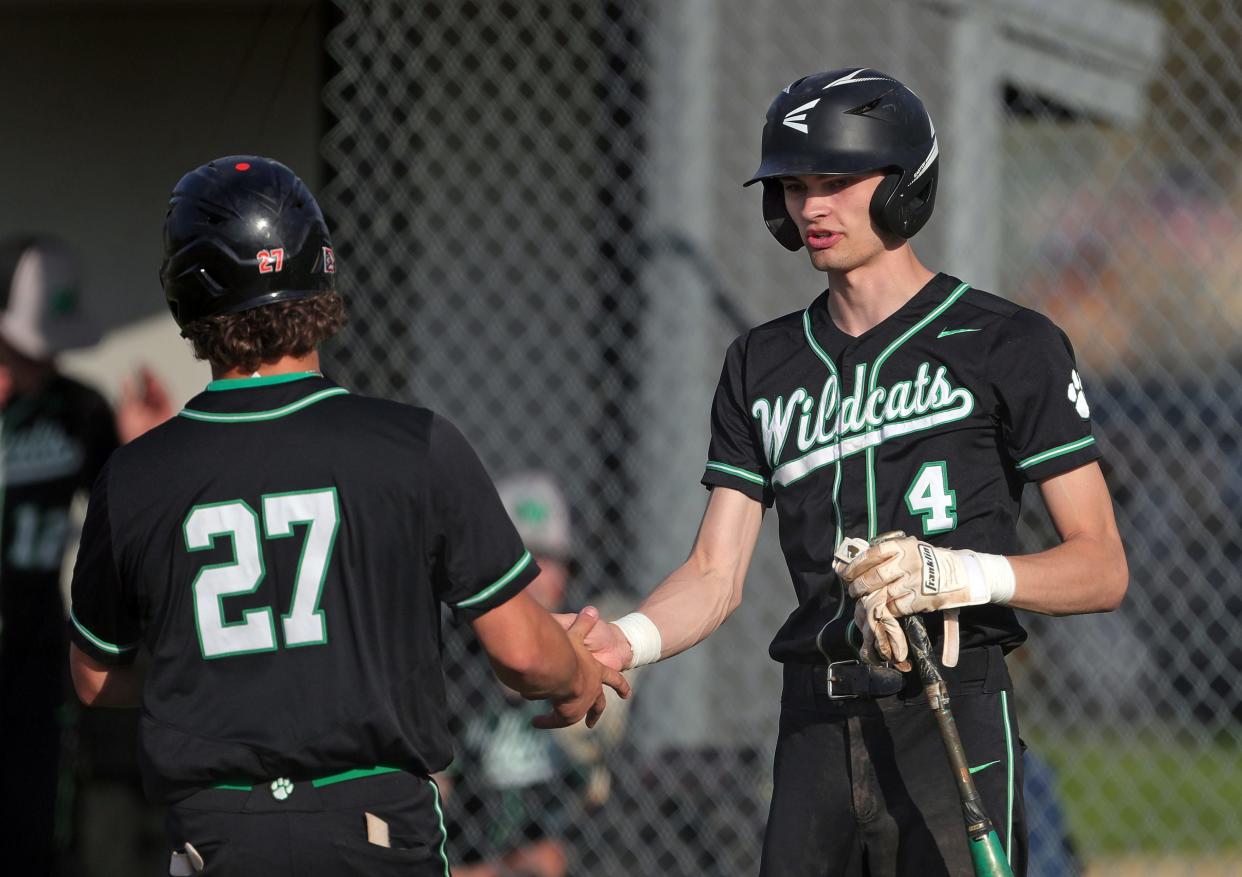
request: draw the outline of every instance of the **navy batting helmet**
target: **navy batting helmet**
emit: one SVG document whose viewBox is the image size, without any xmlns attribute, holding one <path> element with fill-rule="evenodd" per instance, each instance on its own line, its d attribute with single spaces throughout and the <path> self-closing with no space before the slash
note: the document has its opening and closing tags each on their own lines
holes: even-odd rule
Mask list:
<svg viewBox="0 0 1242 877">
<path fill-rule="evenodd" d="M 280 301 L 302 299 L 335 290 L 335 259 L 324 216 L 308 188 L 288 167 L 271 159 L 254 156 L 232 156 L 215 160 L 186 174 L 173 190 L 164 226 L 164 260 L 159 273 L 168 304 L 179 327 L 218 314 L 236 313 Z"/>
<path fill-rule="evenodd" d="M 904 238 L 912 237 L 931 217 L 938 175 L 938 148 L 934 126 L 921 100 L 901 82 L 872 68 L 849 68 L 807 76 L 790 83 L 771 103 L 763 130 L 760 167 L 746 185 L 762 180 L 764 187 L 763 210 L 768 229 L 787 250 L 800 250 L 804 244 L 787 211 L 779 177 L 807 175 L 851 175 L 883 171 L 887 174 L 873 196 L 870 211 L 877 228 Z"/>
</svg>

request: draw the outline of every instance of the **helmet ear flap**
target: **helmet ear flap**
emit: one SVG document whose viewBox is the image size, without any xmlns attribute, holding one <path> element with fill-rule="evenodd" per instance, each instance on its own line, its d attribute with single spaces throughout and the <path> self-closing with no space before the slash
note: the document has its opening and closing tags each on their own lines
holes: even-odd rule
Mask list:
<svg viewBox="0 0 1242 877">
<path fill-rule="evenodd" d="M 933 209 L 938 177 L 938 160 L 936 158 L 925 173 L 923 184 L 918 186 L 902 185 L 904 173 L 900 171 L 889 172 L 878 186 L 873 196 L 870 207 L 871 216 L 880 230 L 907 239 L 917 233 L 929 219 Z"/>
<path fill-rule="evenodd" d="M 783 187 L 778 179 L 763 179 L 763 214 L 768 230 L 782 246 L 791 251 L 801 250 L 804 246 L 801 235 L 786 208 Z"/>
<path fill-rule="evenodd" d="M 870 206 L 870 214 L 877 228 L 884 233 L 907 237 L 899 231 L 902 225 L 900 202 L 894 198 L 903 175 L 900 171 L 893 171 L 885 175 L 873 194 Z"/>
</svg>

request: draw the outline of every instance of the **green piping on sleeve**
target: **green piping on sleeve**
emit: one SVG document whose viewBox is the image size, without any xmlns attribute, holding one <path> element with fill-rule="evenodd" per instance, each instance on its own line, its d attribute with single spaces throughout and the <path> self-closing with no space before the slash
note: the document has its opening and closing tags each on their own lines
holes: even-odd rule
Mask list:
<svg viewBox="0 0 1242 877">
<path fill-rule="evenodd" d="M 705 468 L 707 469 L 735 476 L 758 485 L 767 487 L 768 480 L 759 475 L 731 465 L 715 461 L 707 461 Z"/>
<path fill-rule="evenodd" d="M 118 655 L 135 650 L 138 646 L 137 642 L 126 645 L 118 645 L 106 642 L 93 634 L 79 621 L 71 609 L 70 614 L 70 620 L 75 627 L 87 640 L 100 649 L 111 654 Z"/>
<path fill-rule="evenodd" d="M 532 556 L 527 549 L 519 559 L 503 576 L 473 596 L 456 604 L 459 608 L 472 606 L 484 601 L 509 583 L 527 567 L 533 560 Z"/>
<path fill-rule="evenodd" d="M 1046 461 L 1087 447 L 1093 444 L 1095 440 L 1093 436 L 1088 436 L 1082 439 L 1035 454 L 1017 463 L 1017 469 L 1025 469 Z"/>
</svg>

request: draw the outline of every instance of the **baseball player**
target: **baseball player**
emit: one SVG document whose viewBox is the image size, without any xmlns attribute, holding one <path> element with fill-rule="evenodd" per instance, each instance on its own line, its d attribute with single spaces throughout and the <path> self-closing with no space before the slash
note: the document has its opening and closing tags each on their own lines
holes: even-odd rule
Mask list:
<svg viewBox="0 0 1242 877">
<path fill-rule="evenodd" d="M 6 862 L 26 874 L 52 873 L 62 737 L 67 726 L 64 613 L 59 577 L 70 535 L 70 505 L 77 494 L 86 491 L 118 442 L 133 437 L 166 417 L 166 399 L 159 383 L 148 373 L 143 378 L 149 392 L 123 394 L 115 421 L 111 407 L 97 391 L 58 372 L 55 359 L 60 353 L 96 343 L 100 333 L 83 306 L 77 254 L 62 240 L 41 233 L 0 240 L 0 753 L 0 830 Z"/>
<path fill-rule="evenodd" d="M 729 347 L 712 408 L 710 449 L 702 481 L 712 492 L 690 557 L 643 601 L 637 612 L 593 630 L 586 643 L 610 666 L 629 667 L 673 656 L 707 637 L 737 607 L 765 507 L 777 506 L 780 538 L 799 604 L 773 640 L 769 653 L 784 665 L 782 713 L 761 874 L 774 876 L 973 874 L 956 790 L 939 733 L 909 664 L 898 617 L 921 612 L 945 656 L 953 709 L 981 793 L 1018 875 L 1025 859 L 1020 750 L 1014 700 L 1003 656 L 1025 640 L 1015 608 L 1055 615 L 1112 610 L 1124 595 L 1128 575 L 1081 383 L 1067 338 L 1046 318 L 921 264 L 908 241 L 932 215 L 939 153 L 932 123 L 919 97 L 890 76 L 872 69 L 842 69 L 801 78 L 780 91 L 766 114 L 760 168 L 748 183 L 762 183 L 764 217 L 775 238 L 790 251 L 804 250 L 829 284 L 806 308 L 748 331 Z M 1044 552 L 1019 556 L 1016 526 L 1023 485 L 1036 482 L 1062 541 Z M 848 538 L 872 539 L 893 530 L 909 535 L 876 543 L 834 575 L 834 549 Z"/>
<path fill-rule="evenodd" d="M 625 691 L 624 679 L 597 664 L 581 644 L 592 618 L 565 632 L 522 590 L 538 573 L 473 450 L 452 424 L 432 411 L 354 395 L 320 374 L 317 347 L 344 323 L 343 302 L 335 291 L 336 261 L 323 216 L 310 191 L 286 166 L 264 157 L 220 158 L 185 175 L 173 191 L 164 227 L 165 255 L 161 276 L 168 304 L 198 357 L 209 360 L 215 380 L 175 418 L 112 455 L 93 489 L 72 584 L 71 668 L 80 698 L 93 706 L 143 702 L 141 745 L 147 794 L 170 805 L 167 825 L 176 849 L 169 872 L 235 875 L 448 874 L 438 793 L 429 776 L 451 760 L 440 661 L 439 603 L 471 621 L 501 681 L 527 697 L 551 701 L 541 727 L 595 720 L 603 704 L 601 678 Z"/>
</svg>

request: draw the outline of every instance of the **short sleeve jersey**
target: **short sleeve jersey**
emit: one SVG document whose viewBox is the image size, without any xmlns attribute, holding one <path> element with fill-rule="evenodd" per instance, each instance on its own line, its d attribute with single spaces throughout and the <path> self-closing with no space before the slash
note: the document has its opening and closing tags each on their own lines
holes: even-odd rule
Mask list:
<svg viewBox="0 0 1242 877">
<path fill-rule="evenodd" d="M 845 535 L 869 538 L 897 529 L 939 546 L 1010 555 L 1019 550 L 1016 529 L 1023 487 L 1098 459 L 1087 403 L 1068 339 L 1052 322 L 1037 313 L 940 273 L 893 315 L 857 338 L 843 333 L 830 319 L 825 291 L 808 308 L 751 330 L 730 346 L 712 407 L 711 440 L 703 484 L 736 489 L 778 511 L 780 539 L 799 603 L 773 640 L 770 653 L 778 661 L 808 663 L 855 658 L 861 641 L 849 600 L 831 567 L 834 548 Z M 962 647 L 997 644 L 1009 651 L 1026 638 L 1012 609 L 991 604 L 962 609 Z M 929 631 L 935 640 L 941 636 L 938 616 L 929 616 Z"/>
<path fill-rule="evenodd" d="M 447 420 L 427 410 L 354 395 L 317 374 L 214 382 L 174 419 L 115 452 L 93 489 L 72 586 L 71 636 L 77 645 L 101 663 L 131 662 L 140 645 L 149 651 L 141 741 L 145 782 L 150 796 L 171 801 L 204 786 L 285 776 L 311 778 L 382 764 L 425 773 L 442 770 L 451 757 L 440 655 L 440 605 L 469 620 L 507 601 L 533 579 L 539 570 L 524 547 L 483 467 L 467 442 Z"/>
<path fill-rule="evenodd" d="M 0 592 L 0 620 L 7 649 L 47 648 L 56 652 L 57 668 L 63 672 L 64 610 L 59 582 L 69 531 L 70 506 L 75 495 L 88 489 L 118 443 L 113 414 L 105 399 L 94 390 L 67 377 L 55 374 L 38 392 L 12 397 L 0 415 Z"/>
</svg>

